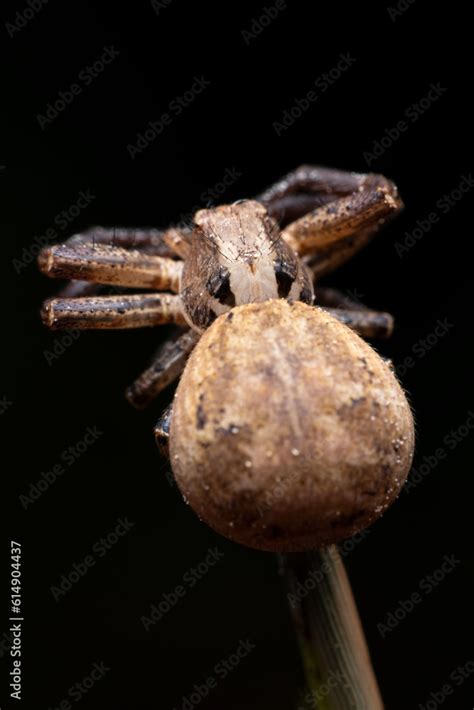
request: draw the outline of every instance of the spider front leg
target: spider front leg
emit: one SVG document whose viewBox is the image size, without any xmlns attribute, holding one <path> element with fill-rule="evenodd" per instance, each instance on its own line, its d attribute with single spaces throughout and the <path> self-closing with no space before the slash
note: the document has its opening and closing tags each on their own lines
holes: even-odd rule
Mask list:
<svg viewBox="0 0 474 710">
<path fill-rule="evenodd" d="M 318 207 L 363 190 L 381 188 L 396 194 L 396 186 L 382 175 L 348 172 L 319 166 L 303 165 L 284 177 L 255 198 L 266 206 L 270 214 L 283 226 L 299 218 Z"/>
<path fill-rule="evenodd" d="M 172 228 L 165 230 L 150 228 L 104 227 L 94 226 L 84 231 L 73 235 L 66 240 L 65 244 L 69 246 L 88 245 L 102 245 L 115 246 L 143 251 L 149 254 L 166 257 L 177 255 L 183 259 L 183 249 L 182 244 L 189 230 L 180 230 Z"/>
<path fill-rule="evenodd" d="M 149 327 L 167 323 L 186 325 L 179 295 L 154 293 L 148 294 L 102 296 L 78 298 L 53 298 L 46 301 L 43 306 L 41 314 L 44 323 L 51 329 L 123 329 Z"/>
<path fill-rule="evenodd" d="M 368 184 L 355 193 L 318 208 L 288 225 L 282 232 L 282 238 L 301 256 L 311 256 L 315 263 L 336 254 L 339 250 L 360 248 L 377 230 L 387 219 L 395 214 L 403 207 L 395 189 Z"/>
<path fill-rule="evenodd" d="M 43 249 L 39 256 L 39 266 L 47 275 L 61 277 L 61 273 L 71 281 L 57 295 L 63 297 L 83 297 L 98 293 L 101 289 L 97 282 L 103 276 L 95 270 L 88 275 L 82 270 L 77 278 L 72 276 L 81 258 L 90 259 L 91 252 L 94 260 L 107 258 L 118 261 L 125 260 L 130 266 L 133 261 L 147 263 L 154 270 L 153 260 L 147 260 L 144 255 L 174 261 L 176 256 L 184 259 L 187 255 L 189 230 L 170 228 L 166 230 L 126 228 L 113 228 L 93 227 L 83 232 L 73 235 L 62 244 Z M 176 266 L 168 264 L 168 271 L 176 271 L 175 285 L 179 278 L 180 262 L 175 262 Z M 56 254 L 59 264 L 50 263 Z M 143 285 L 143 281 L 127 284 L 139 286 Z M 69 263 L 61 265 L 61 259 L 65 259 Z M 170 283 L 171 290 L 178 290 Z M 62 267 L 66 267 L 66 271 L 60 272 Z M 163 264 L 158 262 L 160 268 L 163 269 Z M 114 267 L 109 263 L 109 271 Z M 138 253 L 143 257 L 138 259 Z M 73 259 L 76 265 L 70 263 Z"/>
<path fill-rule="evenodd" d="M 39 267 L 45 275 L 55 278 L 79 280 L 111 285 L 178 291 L 183 262 L 167 258 L 105 245 L 94 246 L 83 244 L 73 247 L 64 244 L 43 249 L 39 256 Z"/>
<path fill-rule="evenodd" d="M 139 409 L 146 407 L 158 396 L 160 392 L 179 377 L 183 371 L 189 356 L 201 336 L 195 330 L 188 330 L 177 338 L 164 343 L 158 351 L 151 364 L 127 390 L 126 396 L 131 405 Z"/>
</svg>

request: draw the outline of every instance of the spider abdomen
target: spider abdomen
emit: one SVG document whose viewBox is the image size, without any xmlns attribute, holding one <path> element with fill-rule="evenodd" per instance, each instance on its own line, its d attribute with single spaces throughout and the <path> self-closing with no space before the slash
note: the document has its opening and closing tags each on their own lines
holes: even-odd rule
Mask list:
<svg viewBox="0 0 474 710">
<path fill-rule="evenodd" d="M 366 342 L 323 310 L 297 302 L 292 304 L 280 299 L 238 307 L 219 317 L 204 334 L 190 358 L 177 390 L 170 433 L 171 464 L 179 487 L 197 514 L 219 533 L 248 546 L 266 550 L 309 550 L 345 538 L 370 524 L 393 502 L 406 478 L 411 463 L 414 441 L 413 420 L 407 400 L 392 371 Z"/>
</svg>

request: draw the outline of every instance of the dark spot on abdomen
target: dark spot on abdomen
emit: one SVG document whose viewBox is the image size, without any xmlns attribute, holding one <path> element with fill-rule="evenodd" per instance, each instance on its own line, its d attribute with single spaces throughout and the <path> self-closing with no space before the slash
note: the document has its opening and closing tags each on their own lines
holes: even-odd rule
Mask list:
<svg viewBox="0 0 474 710">
<path fill-rule="evenodd" d="M 207 418 L 203 406 L 203 401 L 204 395 L 201 393 L 199 397 L 199 402 L 196 411 L 196 429 L 201 430 L 206 426 Z"/>
</svg>

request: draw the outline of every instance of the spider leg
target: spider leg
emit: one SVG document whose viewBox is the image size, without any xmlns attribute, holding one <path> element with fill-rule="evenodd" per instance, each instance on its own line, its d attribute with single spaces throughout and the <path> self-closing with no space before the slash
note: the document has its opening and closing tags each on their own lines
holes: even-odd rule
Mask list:
<svg viewBox="0 0 474 710">
<path fill-rule="evenodd" d="M 282 236 L 301 257 L 310 254 L 314 257 L 325 256 L 329 250 L 342 246 L 359 233 L 374 233 L 387 218 L 393 215 L 401 209 L 402 204 L 396 193 L 391 192 L 385 188 L 368 186 L 357 192 L 316 209 L 287 226 L 282 232 Z"/>
<path fill-rule="evenodd" d="M 154 428 L 154 433 L 156 442 L 161 455 L 166 458 L 169 458 L 169 436 L 172 414 L 173 405 L 171 403 L 162 413 Z"/>
<path fill-rule="evenodd" d="M 125 329 L 155 326 L 166 323 L 172 323 L 186 325 L 181 306 L 181 300 L 178 295 L 162 293 L 147 294 L 102 296 L 66 299 L 62 298 L 53 298 L 46 301 L 43 306 L 41 315 L 44 323 L 51 329 Z"/>
<path fill-rule="evenodd" d="M 304 259 L 305 264 L 312 274 L 314 280 L 332 272 L 348 261 L 362 249 L 371 239 L 375 234 L 377 228 L 368 228 L 346 239 L 325 248 L 318 249 L 317 253 Z"/>
<path fill-rule="evenodd" d="M 370 310 L 366 305 L 337 289 L 329 287 L 318 287 L 317 288 L 315 301 L 317 305 L 324 307 L 341 308 L 351 310 L 369 311 Z"/>
<path fill-rule="evenodd" d="M 126 391 L 126 396 L 130 404 L 139 409 L 146 407 L 159 395 L 161 391 L 178 378 L 183 371 L 188 358 L 200 337 L 198 333 L 192 330 L 188 330 L 175 339 L 164 343 L 158 351 L 151 364 L 135 381 Z"/>
<path fill-rule="evenodd" d="M 185 259 L 189 245 L 188 238 L 191 230 L 171 228 L 165 230 L 126 228 L 113 228 L 93 227 L 85 231 L 74 235 L 64 242 L 65 246 L 76 247 L 80 245 L 88 245 L 95 249 L 95 245 L 119 246 L 125 249 L 134 249 L 150 255 L 172 258 L 176 256 Z M 89 296 L 100 292 L 102 286 L 82 280 L 71 280 L 57 295 L 64 298 Z"/>
<path fill-rule="evenodd" d="M 270 214 L 283 226 L 299 218 L 318 207 L 363 189 L 380 187 L 396 194 L 396 188 L 391 182 L 381 175 L 349 172 L 318 166 L 302 165 L 287 175 L 263 192 L 256 198 L 266 206 Z"/>
<path fill-rule="evenodd" d="M 100 292 L 103 287 L 99 284 L 91 282 L 79 280 L 69 280 L 66 284 L 57 294 L 57 298 L 74 298 L 94 295 Z"/>
<path fill-rule="evenodd" d="M 189 238 L 192 233 L 192 229 L 179 229 L 171 227 L 163 231 L 163 239 L 170 250 L 183 260 L 187 257 L 190 249 L 190 243 Z"/>
<path fill-rule="evenodd" d="M 338 308 L 323 307 L 323 310 L 330 314 L 338 320 L 346 325 L 365 338 L 386 338 L 390 337 L 393 331 L 393 316 L 389 313 L 367 310 L 353 310 Z"/>
<path fill-rule="evenodd" d="M 122 248 L 105 245 L 92 246 L 87 243 L 73 247 L 64 244 L 45 248 L 41 251 L 39 257 L 39 266 L 43 273 L 53 278 L 74 279 L 112 285 L 178 291 L 183 263 L 169 258 L 146 254 L 137 250 L 131 251 Z"/>
<path fill-rule="evenodd" d="M 151 228 L 141 228 L 105 227 L 95 226 L 84 231 L 73 235 L 64 242 L 69 246 L 88 245 L 106 245 L 139 250 L 147 253 L 165 257 L 182 256 L 182 245 L 174 247 L 178 242 L 185 241 L 187 230 L 170 229 L 162 230 Z"/>
</svg>

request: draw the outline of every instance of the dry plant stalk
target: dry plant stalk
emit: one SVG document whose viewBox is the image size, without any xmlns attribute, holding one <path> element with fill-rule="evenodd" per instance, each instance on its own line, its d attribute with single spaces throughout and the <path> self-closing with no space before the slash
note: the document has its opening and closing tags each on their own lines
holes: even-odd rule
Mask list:
<svg viewBox="0 0 474 710">
<path fill-rule="evenodd" d="M 291 608 L 295 628 L 300 647 L 308 690 L 300 707 L 321 710 L 383 710 L 382 702 L 350 584 L 341 558 L 335 546 L 308 553 L 295 553 L 284 556 L 283 561 L 289 592 L 293 600 Z M 303 596 L 297 594 L 298 583 L 305 585 L 310 574 L 317 580 L 315 588 Z"/>
</svg>

